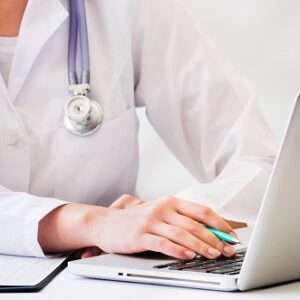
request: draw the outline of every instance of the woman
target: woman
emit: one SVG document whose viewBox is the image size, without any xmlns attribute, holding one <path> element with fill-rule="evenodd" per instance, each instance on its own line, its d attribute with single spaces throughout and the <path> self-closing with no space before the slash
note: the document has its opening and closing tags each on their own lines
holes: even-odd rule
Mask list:
<svg viewBox="0 0 300 300">
<path fill-rule="evenodd" d="M 82 137 L 71 134 L 64 126 L 64 106 L 69 96 L 67 76 L 68 70 L 67 60 L 69 17 L 69 6 L 67 0 L 6 0 L 0 2 L 0 71 L 2 75 L 0 86 L 1 115 L 0 124 L 1 135 L 0 158 L 0 252 L 8 254 L 42 256 L 47 253 L 87 248 L 83 256 L 97 255 L 101 251 L 120 253 L 133 253 L 149 250 L 156 251 L 181 259 L 189 259 L 198 254 L 211 258 L 234 255 L 234 249 L 220 241 L 206 229 L 206 225 L 233 233 L 233 224 L 225 219 L 237 218 L 242 221 L 251 221 L 255 217 L 274 156 L 272 136 L 256 107 L 245 83 L 226 67 L 202 33 L 182 1 L 170 0 L 136 0 L 86 1 L 91 65 L 91 97 L 102 105 L 105 119 L 100 129 L 90 136 Z M 138 124 L 135 108 L 146 106 L 149 120 L 170 149 L 185 166 L 199 181 L 199 186 L 191 188 L 195 196 L 178 197 L 168 196 L 146 203 L 134 197 L 138 165 Z M 205 192 L 201 183 L 209 183 L 212 189 Z M 217 208 L 217 213 L 207 206 Z"/>
</svg>

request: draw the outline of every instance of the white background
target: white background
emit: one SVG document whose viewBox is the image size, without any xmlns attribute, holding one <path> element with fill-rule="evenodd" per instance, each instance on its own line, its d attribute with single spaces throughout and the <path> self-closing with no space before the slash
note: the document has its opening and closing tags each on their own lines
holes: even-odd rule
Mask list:
<svg viewBox="0 0 300 300">
<path fill-rule="evenodd" d="M 294 0 L 194 0 L 185 0 L 187 5 L 202 25 L 204 29 L 227 59 L 229 59 L 236 69 L 249 81 L 255 92 L 259 104 L 278 141 L 284 130 L 290 109 L 297 94 L 300 90 L 300 0 Z M 141 112 L 140 150 L 141 156 L 140 169 L 137 190 L 142 199 L 150 199 L 182 190 L 194 180 L 168 151 L 151 127 Z"/>
</svg>

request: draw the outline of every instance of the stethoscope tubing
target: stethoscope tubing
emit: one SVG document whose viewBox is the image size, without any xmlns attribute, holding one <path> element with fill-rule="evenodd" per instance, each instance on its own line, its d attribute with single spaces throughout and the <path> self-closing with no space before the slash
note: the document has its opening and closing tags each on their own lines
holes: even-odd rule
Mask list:
<svg viewBox="0 0 300 300">
<path fill-rule="evenodd" d="M 69 0 L 69 9 L 70 15 L 68 49 L 68 71 L 69 91 L 72 95 L 65 104 L 64 109 L 64 123 L 67 130 L 73 134 L 79 136 L 87 136 L 92 134 L 100 128 L 104 119 L 104 114 L 101 105 L 96 101 L 89 98 L 88 94 L 90 91 L 90 66 L 89 45 L 88 32 L 85 7 L 85 0 Z M 81 53 L 78 55 L 78 50 Z"/>
<path fill-rule="evenodd" d="M 88 32 L 86 18 L 86 13 L 85 9 L 84 0 L 69 0 L 70 21 L 69 32 L 68 59 L 68 75 L 69 85 L 80 84 L 90 84 L 90 64 L 89 47 Z M 79 41 L 80 55 L 79 72 L 77 72 L 78 41 Z"/>
<path fill-rule="evenodd" d="M 70 16 L 69 31 L 68 53 L 68 75 L 69 85 L 73 85 L 78 84 L 77 72 L 76 65 L 77 49 L 78 25 L 77 18 L 76 14 L 75 1 L 71 0 L 69 0 L 69 12 Z"/>
</svg>

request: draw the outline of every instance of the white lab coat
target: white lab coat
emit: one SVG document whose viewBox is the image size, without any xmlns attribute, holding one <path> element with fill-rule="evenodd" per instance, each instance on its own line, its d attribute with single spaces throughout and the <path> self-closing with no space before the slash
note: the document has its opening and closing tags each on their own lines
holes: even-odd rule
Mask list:
<svg viewBox="0 0 300 300">
<path fill-rule="evenodd" d="M 44 255 L 37 239 L 38 221 L 52 210 L 68 201 L 108 205 L 124 193 L 134 194 L 138 167 L 138 123 L 136 107 L 145 106 L 151 123 L 173 153 L 199 181 L 199 185 L 190 188 L 180 197 L 194 201 L 203 202 L 217 209 L 226 217 L 249 221 L 256 214 L 274 156 L 273 137 L 255 105 L 252 95 L 244 81 L 227 66 L 201 31 L 201 27 L 189 14 L 182 1 L 170 0 L 86 0 L 90 44 L 92 97 L 101 103 L 105 112 L 105 121 L 102 128 L 92 136 L 83 138 L 68 134 L 63 125 L 63 107 L 69 96 L 67 76 L 68 11 L 67 0 L 29 0 L 22 23 L 15 55 L 7 87 L 0 77 L 0 238 L 0 253 L 40 256 Z"/>
</svg>

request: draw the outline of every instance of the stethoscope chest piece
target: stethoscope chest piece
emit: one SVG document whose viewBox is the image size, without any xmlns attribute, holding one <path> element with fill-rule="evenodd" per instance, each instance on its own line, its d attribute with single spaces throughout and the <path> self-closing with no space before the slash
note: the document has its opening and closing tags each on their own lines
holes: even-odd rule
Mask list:
<svg viewBox="0 0 300 300">
<path fill-rule="evenodd" d="M 92 134 L 101 127 L 104 118 L 104 114 L 102 109 L 99 103 L 83 95 L 77 95 L 70 98 L 68 102 L 65 104 L 64 113 L 64 124 L 67 130 L 72 133 L 79 136 L 87 136 Z"/>
</svg>

